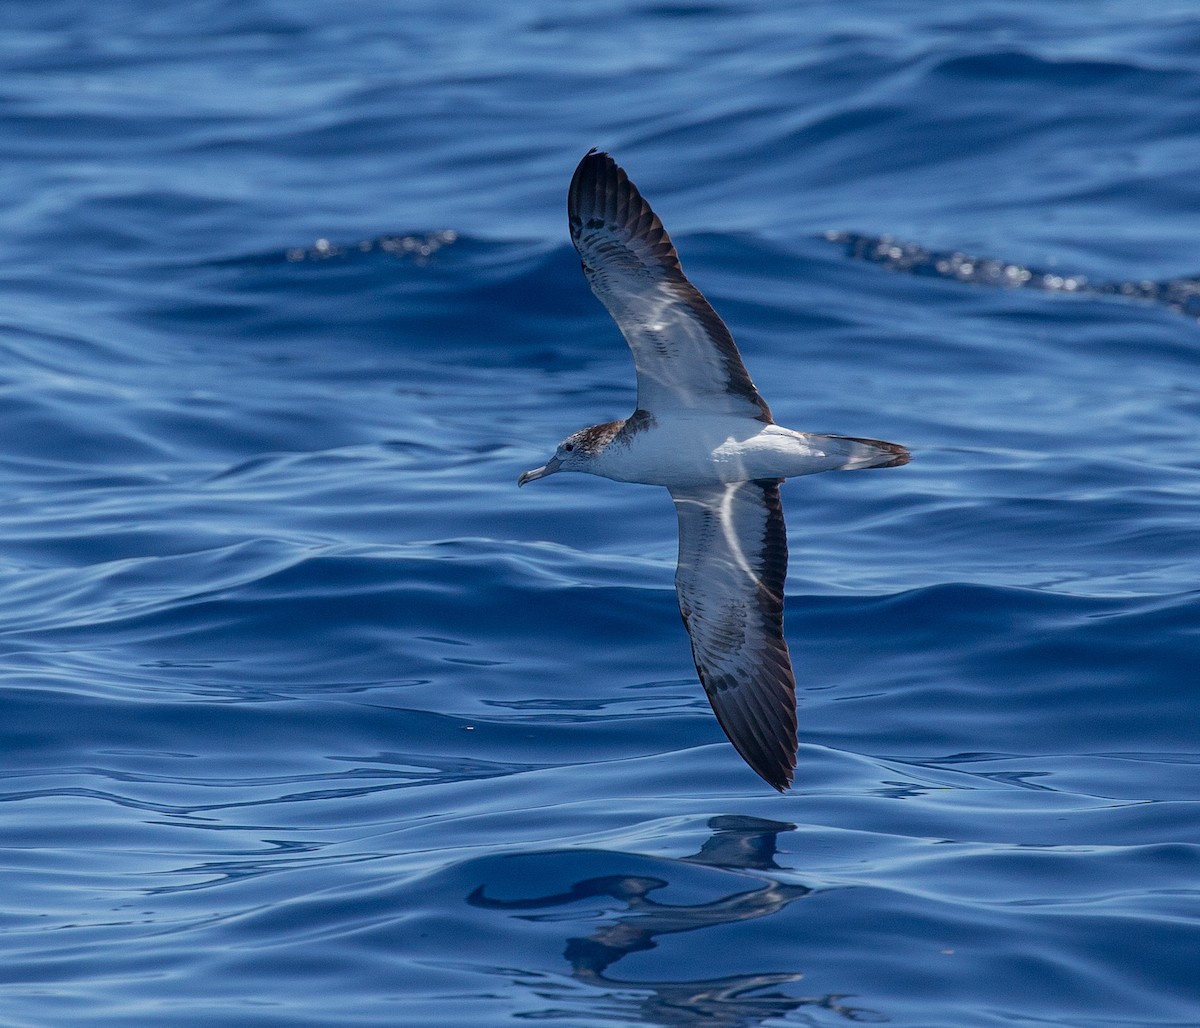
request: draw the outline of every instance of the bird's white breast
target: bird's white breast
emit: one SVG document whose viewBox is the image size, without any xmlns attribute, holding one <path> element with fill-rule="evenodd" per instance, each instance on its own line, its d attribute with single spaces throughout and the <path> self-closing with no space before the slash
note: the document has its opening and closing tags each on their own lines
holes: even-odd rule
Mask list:
<svg viewBox="0 0 1200 1028">
<path fill-rule="evenodd" d="M 797 476 L 842 467 L 845 455 L 827 452 L 802 433 L 740 417 L 682 417 L 658 421 L 639 431 L 615 438 L 594 460 L 589 470 L 598 475 L 619 481 L 682 487 Z"/>
</svg>

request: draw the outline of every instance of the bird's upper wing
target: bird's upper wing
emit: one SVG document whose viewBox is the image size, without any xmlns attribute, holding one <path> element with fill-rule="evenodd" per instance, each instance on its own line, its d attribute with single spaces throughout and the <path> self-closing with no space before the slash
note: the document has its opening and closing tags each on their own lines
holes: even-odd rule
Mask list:
<svg viewBox="0 0 1200 1028">
<path fill-rule="evenodd" d="M 632 350 L 637 373 L 639 408 L 660 418 L 680 409 L 703 408 L 706 412 L 741 414 L 771 424 L 771 412 L 751 381 L 730 332 L 708 302 L 683 274 L 677 253 L 663 225 L 626 174 L 607 153 L 592 151 L 578 164 L 569 189 L 568 210 L 571 235 L 592 290 L 613 317 Z"/>
<path fill-rule="evenodd" d="M 691 638 L 695 665 L 721 727 L 750 767 L 777 790 L 784 791 L 791 782 L 797 750 L 795 682 L 783 629 L 783 598 L 787 561 L 786 531 L 777 482 L 750 481 L 726 485 L 671 490 L 679 520 L 679 559 L 676 581 L 680 609 Z"/>
</svg>

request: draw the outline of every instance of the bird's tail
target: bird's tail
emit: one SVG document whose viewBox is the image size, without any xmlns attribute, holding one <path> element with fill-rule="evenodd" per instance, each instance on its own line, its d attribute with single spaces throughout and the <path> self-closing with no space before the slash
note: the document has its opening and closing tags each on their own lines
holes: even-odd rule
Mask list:
<svg viewBox="0 0 1200 1028">
<path fill-rule="evenodd" d="M 842 470 L 857 470 L 900 466 L 908 463 L 912 458 L 908 449 L 901 445 L 880 440 L 836 435 L 815 435 L 809 437 L 824 442 L 830 451 L 841 452 L 846 461 L 837 469 Z"/>
</svg>

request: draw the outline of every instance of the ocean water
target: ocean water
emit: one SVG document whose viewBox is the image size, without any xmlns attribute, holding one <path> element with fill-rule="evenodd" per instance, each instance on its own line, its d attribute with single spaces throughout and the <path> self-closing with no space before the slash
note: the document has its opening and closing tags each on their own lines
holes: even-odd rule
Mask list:
<svg viewBox="0 0 1200 1028">
<path fill-rule="evenodd" d="M 454 1026 L 544 1022 L 575 1026 L 1200 1026 L 1200 374 L 1195 278 L 1200 271 L 1200 20 L 1194 4 L 704 0 L 358 0 L 45 1 L 1 4 L 0 540 L 0 1026 Z M 904 442 L 916 459 L 899 470 L 805 478 L 784 486 L 791 547 L 786 626 L 798 677 L 801 746 L 794 790 L 779 797 L 746 768 L 720 732 L 695 678 L 673 591 L 675 516 L 663 491 L 566 475 L 517 491 L 514 480 L 572 430 L 631 412 L 633 369 L 619 334 L 588 290 L 565 232 L 565 186 L 590 146 L 614 153 L 661 214 L 693 279 L 726 319 L 780 424 Z"/>
</svg>

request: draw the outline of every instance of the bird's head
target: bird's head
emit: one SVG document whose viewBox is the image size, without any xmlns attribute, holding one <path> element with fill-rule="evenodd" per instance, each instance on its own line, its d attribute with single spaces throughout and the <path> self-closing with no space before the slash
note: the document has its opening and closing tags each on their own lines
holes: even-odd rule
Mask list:
<svg viewBox="0 0 1200 1028">
<path fill-rule="evenodd" d="M 588 471 L 587 466 L 596 455 L 596 450 L 590 444 L 588 434 L 592 429 L 584 429 L 569 436 L 558 445 L 554 455 L 545 465 L 522 473 L 518 479 L 518 487 L 527 483 L 561 471 Z"/>
</svg>

